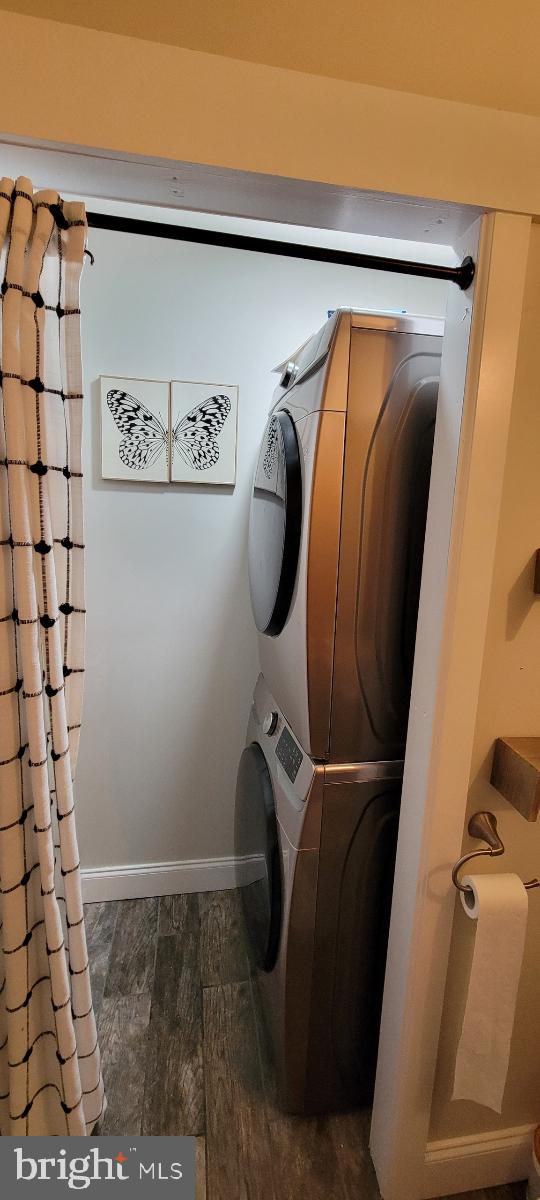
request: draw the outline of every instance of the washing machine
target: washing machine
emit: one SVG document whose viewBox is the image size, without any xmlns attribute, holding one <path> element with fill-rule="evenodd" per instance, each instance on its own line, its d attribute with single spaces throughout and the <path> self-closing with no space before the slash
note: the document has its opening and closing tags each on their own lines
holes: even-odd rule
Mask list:
<svg viewBox="0 0 540 1200">
<path fill-rule="evenodd" d="M 287 1112 L 318 1113 L 369 1103 L 373 1089 L 392 891 L 403 761 L 335 765 L 314 762 L 304 749 L 261 675 L 255 689 L 246 742 L 238 772 L 235 819 L 237 880 L 241 892 L 252 965 L 256 975 L 275 1062 L 280 1106 Z"/>
<path fill-rule="evenodd" d="M 249 575 L 253 613 L 259 633 L 260 666 L 265 679 L 304 752 L 316 761 L 346 763 L 393 760 L 404 756 L 438 388 L 443 321 L 428 317 L 366 313 L 340 310 L 279 369 L 280 377 L 261 445 L 252 494 L 249 541 Z"/>
</svg>

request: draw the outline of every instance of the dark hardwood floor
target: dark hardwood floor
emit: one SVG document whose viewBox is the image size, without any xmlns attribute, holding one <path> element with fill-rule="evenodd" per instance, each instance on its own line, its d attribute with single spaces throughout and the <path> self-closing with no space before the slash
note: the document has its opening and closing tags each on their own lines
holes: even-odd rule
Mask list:
<svg viewBox="0 0 540 1200">
<path fill-rule="evenodd" d="M 108 1106 L 99 1131 L 104 1134 L 194 1135 L 197 1139 L 197 1200 L 354 1200 L 381 1200 L 368 1150 L 369 1111 L 316 1118 L 285 1117 L 278 1109 L 274 1097 L 270 1056 L 248 964 L 238 893 L 229 891 L 86 905 L 88 944 Z M 462 1194 L 460 1200 L 524 1200 L 523 1185 Z"/>
</svg>

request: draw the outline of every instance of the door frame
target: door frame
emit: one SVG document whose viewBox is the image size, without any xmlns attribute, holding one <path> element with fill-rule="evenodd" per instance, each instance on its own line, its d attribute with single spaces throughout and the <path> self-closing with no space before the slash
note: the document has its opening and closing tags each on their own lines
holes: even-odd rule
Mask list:
<svg viewBox="0 0 540 1200">
<path fill-rule="evenodd" d="M 428 518 L 390 934 L 370 1146 L 383 1200 L 418 1200 L 448 1192 L 448 1166 L 437 1175 L 429 1145 L 429 1124 L 455 899 L 450 869 L 461 853 L 472 752 L 500 508 L 531 224 L 529 217 L 498 213 L 482 217 L 469 232 L 478 243 L 474 304 L 451 290 L 442 361 L 439 410 Z M 507 1181 L 501 1158 L 498 1178 L 480 1179 L 467 1171 L 467 1162 L 455 1164 L 452 1191 Z"/>
<path fill-rule="evenodd" d="M 498 525 L 530 231 L 531 217 L 500 212 L 478 217 L 470 206 L 449 201 L 447 207 L 476 218 L 455 248 L 458 257 L 471 252 L 478 263 L 473 287 L 465 294 L 451 287 L 441 376 L 442 420 L 438 421 L 422 583 L 398 849 L 370 1148 L 384 1200 L 419 1200 L 449 1191 L 434 1167 L 429 1141 L 429 1121 L 454 907 L 450 870 L 461 851 L 473 740 Z M 149 160 L 138 155 L 43 142 L 25 137 L 26 149 L 99 160 L 151 166 L 162 171 L 168 160 Z M 439 202 L 367 191 L 369 222 L 386 209 L 388 198 L 406 207 L 426 204 L 435 210 Z M 310 208 L 326 185 L 314 184 L 308 200 L 301 180 L 299 202 Z M 296 195 L 299 180 L 277 179 L 277 185 Z M 218 170 L 218 178 L 243 176 L 242 171 Z M 482 1178 L 469 1183 L 463 1175 L 462 1189 L 482 1186 Z M 485 1184 L 507 1181 L 492 1174 Z M 331 191 L 346 194 L 348 190 L 338 185 Z M 285 220 L 274 211 L 269 220 Z"/>
</svg>

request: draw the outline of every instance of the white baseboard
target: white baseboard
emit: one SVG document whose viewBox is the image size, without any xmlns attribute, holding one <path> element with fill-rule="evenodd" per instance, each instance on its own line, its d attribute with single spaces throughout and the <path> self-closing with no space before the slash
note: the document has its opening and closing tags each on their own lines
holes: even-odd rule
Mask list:
<svg viewBox="0 0 540 1200">
<path fill-rule="evenodd" d="M 425 1159 L 424 1182 L 421 1200 L 430 1200 L 435 1197 L 507 1184 L 527 1178 L 531 1164 L 533 1124 L 492 1132 L 428 1143 Z"/>
<path fill-rule="evenodd" d="M 81 869 L 83 900 L 89 902 L 138 898 L 234 888 L 239 883 L 247 884 L 260 877 L 260 859 L 257 855 L 240 859 L 228 857 L 200 860 L 189 860 Z"/>
</svg>

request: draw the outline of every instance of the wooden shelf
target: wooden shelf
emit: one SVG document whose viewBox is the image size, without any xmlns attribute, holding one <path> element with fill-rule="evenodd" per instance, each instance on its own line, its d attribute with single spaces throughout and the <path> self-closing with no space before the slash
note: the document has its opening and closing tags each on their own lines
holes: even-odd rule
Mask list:
<svg viewBox="0 0 540 1200">
<path fill-rule="evenodd" d="M 512 737 L 496 739 L 491 778 L 491 783 L 517 811 L 529 821 L 536 821 L 540 808 L 540 737 Z"/>
</svg>

